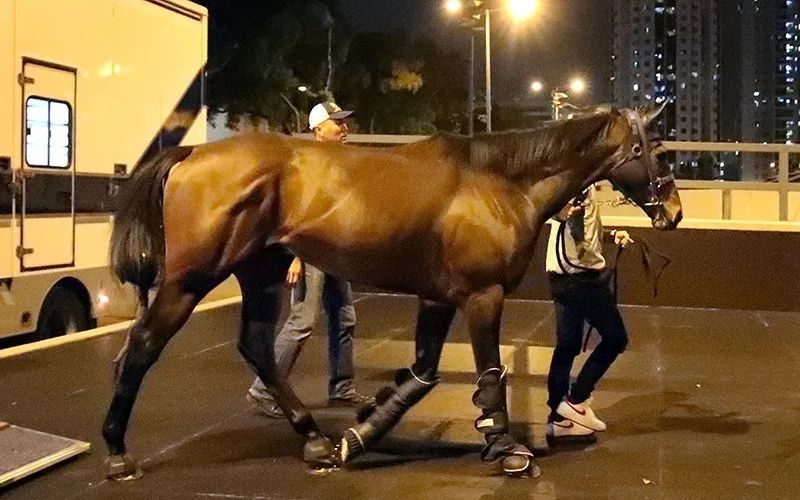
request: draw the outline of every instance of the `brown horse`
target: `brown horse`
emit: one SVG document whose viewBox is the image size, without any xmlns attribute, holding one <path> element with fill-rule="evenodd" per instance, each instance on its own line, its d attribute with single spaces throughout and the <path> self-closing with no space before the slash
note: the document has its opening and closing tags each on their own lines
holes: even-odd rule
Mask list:
<svg viewBox="0 0 800 500">
<path fill-rule="evenodd" d="M 110 453 L 106 472 L 109 478 L 128 478 L 141 474 L 135 460 L 126 453 L 124 436 L 138 390 L 146 372 L 204 295 L 232 273 L 239 279 L 243 296 L 240 352 L 274 394 L 294 429 L 306 437 L 304 459 L 323 466 L 345 462 L 360 454 L 395 425 L 404 413 L 435 386 L 442 346 L 456 310 L 460 310 L 468 324 L 478 378 L 474 402 L 482 411 L 475 428 L 485 435 L 484 461 L 500 460 L 507 473 L 523 472 L 531 466 L 532 453 L 509 434 L 505 376 L 499 353 L 499 324 L 505 296 L 518 286 L 528 266 L 541 225 L 585 186 L 606 178 L 644 209 L 658 229 L 674 229 L 681 218 L 680 200 L 668 167 L 662 162 L 660 137 L 651 123 L 660 110 L 635 111 L 607 108 L 566 121 L 549 123 L 533 130 L 466 137 L 441 134 L 420 142 L 389 149 L 375 149 L 309 141 L 272 134 L 244 136 L 204 145 L 167 150 L 134 171 L 120 202 L 112 239 L 111 263 L 121 280 L 135 284 L 143 295 L 158 281 L 157 296 L 129 332 L 127 347 L 120 353 L 115 393 L 102 430 Z M 360 411 L 357 425 L 347 430 L 336 451 L 286 381 L 276 378 L 273 344 L 279 290 L 291 257 L 283 251 L 283 246 L 308 263 L 345 279 L 419 296 L 415 365 L 396 374 L 396 386 L 378 392 L 376 406 Z"/>
</svg>

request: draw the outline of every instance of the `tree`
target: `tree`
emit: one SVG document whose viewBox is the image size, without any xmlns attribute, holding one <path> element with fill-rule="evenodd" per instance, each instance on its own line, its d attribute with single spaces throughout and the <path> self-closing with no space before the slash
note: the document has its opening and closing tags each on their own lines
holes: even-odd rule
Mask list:
<svg viewBox="0 0 800 500">
<path fill-rule="evenodd" d="M 262 1 L 231 2 L 227 0 L 198 0 L 210 10 L 210 43 L 207 85 L 207 97 L 210 114 L 226 112 L 231 125 L 243 120 L 254 121 L 266 121 L 269 127 L 274 129 L 291 130 L 295 128 L 298 88 L 302 84 L 322 92 L 335 62 L 336 52 L 331 49 L 329 58 L 329 40 L 333 49 L 335 26 L 341 26 L 340 30 L 345 33 L 347 28 L 344 24 L 334 20 L 336 16 L 336 0 Z"/>
<path fill-rule="evenodd" d="M 348 25 L 338 14 L 336 0 L 255 1 L 198 0 L 209 8 L 211 18 L 209 61 L 207 73 L 207 98 L 210 114 L 227 113 L 229 125 L 250 121 L 268 124 L 269 128 L 290 131 L 297 129 L 297 122 L 305 123 L 307 110 L 316 102 L 332 99 L 344 107 L 356 110 L 356 129 L 385 133 L 430 133 L 440 130 L 460 131 L 465 121 L 466 95 L 466 63 L 462 55 L 446 52 L 430 40 L 413 40 L 408 35 L 376 33 L 352 36 Z M 307 86 L 309 92 L 298 92 L 298 85 Z"/>
<path fill-rule="evenodd" d="M 359 129 L 373 133 L 429 134 L 439 130 L 460 131 L 464 118 L 466 95 L 466 64 L 461 56 L 445 53 L 434 43 L 425 39 L 415 41 L 404 35 L 371 33 L 356 36 L 350 44 L 345 61 L 338 71 L 334 90 L 342 105 L 355 110 Z"/>
</svg>

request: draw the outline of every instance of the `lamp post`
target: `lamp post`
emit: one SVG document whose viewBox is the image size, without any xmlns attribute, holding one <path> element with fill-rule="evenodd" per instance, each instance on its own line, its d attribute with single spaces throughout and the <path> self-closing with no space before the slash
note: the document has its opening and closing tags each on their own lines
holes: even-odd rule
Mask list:
<svg viewBox="0 0 800 500">
<path fill-rule="evenodd" d="M 486 131 L 491 133 L 492 116 L 491 83 L 491 10 L 486 8 L 484 12 L 485 26 L 484 28 L 485 32 L 485 97 L 486 119 Z"/>
<path fill-rule="evenodd" d="M 299 110 L 283 92 L 279 93 L 279 94 L 287 104 L 290 108 L 295 116 L 296 126 L 296 132 L 298 133 L 302 132 L 301 116 Z M 304 85 L 300 85 L 297 89 L 299 93 L 305 93 L 308 91 L 308 87 Z"/>
<path fill-rule="evenodd" d="M 496 3 L 489 0 L 446 0 L 445 7 L 450 14 L 463 14 L 465 10 L 469 20 L 470 32 L 470 92 L 468 108 L 469 119 L 468 124 L 469 134 L 473 136 L 474 96 L 474 32 L 480 29 L 476 22 L 482 17 L 484 22 L 485 62 L 485 96 L 486 118 L 486 131 L 491 132 L 492 126 L 491 47 L 491 13 L 504 10 L 500 8 L 491 8 L 490 4 Z M 521 21 L 531 16 L 536 6 L 536 0 L 506 0 L 508 9 L 514 21 Z M 469 8 L 465 9 L 465 2 Z"/>
<path fill-rule="evenodd" d="M 474 134 L 474 119 L 475 97 L 475 83 L 474 79 L 475 67 L 475 35 L 474 30 L 470 29 L 470 67 L 469 74 L 468 97 L 468 134 L 471 138 Z"/>
</svg>

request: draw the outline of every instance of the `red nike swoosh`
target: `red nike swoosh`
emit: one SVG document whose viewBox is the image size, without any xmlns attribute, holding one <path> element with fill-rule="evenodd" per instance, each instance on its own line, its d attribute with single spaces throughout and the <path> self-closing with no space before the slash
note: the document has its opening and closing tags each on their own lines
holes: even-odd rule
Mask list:
<svg viewBox="0 0 800 500">
<path fill-rule="evenodd" d="M 566 425 L 562 422 L 557 422 L 554 424 L 562 428 L 567 429 L 574 427 L 574 423 L 570 421 L 568 421 Z"/>
<path fill-rule="evenodd" d="M 584 416 L 586 415 L 586 411 L 584 410 L 580 410 L 574 407 L 571 403 L 567 402 L 570 407 L 575 411 L 582 416 Z"/>
</svg>

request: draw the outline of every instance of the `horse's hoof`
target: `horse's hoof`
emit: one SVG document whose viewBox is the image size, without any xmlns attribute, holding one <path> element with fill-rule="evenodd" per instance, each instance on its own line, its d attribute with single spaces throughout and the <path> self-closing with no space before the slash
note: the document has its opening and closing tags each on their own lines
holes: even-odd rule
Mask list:
<svg viewBox="0 0 800 500">
<path fill-rule="evenodd" d="M 335 467 L 339 465 L 332 442 L 326 436 L 321 436 L 307 441 L 303 449 L 303 458 L 305 462 L 317 468 L 328 468 Z"/>
<path fill-rule="evenodd" d="M 508 476 L 515 477 L 524 477 L 531 476 L 535 478 L 541 476 L 541 470 L 528 455 L 509 455 L 502 459 L 501 464 L 504 471 Z"/>
<path fill-rule="evenodd" d="M 360 455 L 364 453 L 365 449 L 362 439 L 356 430 L 350 427 L 349 429 L 345 430 L 339 445 L 338 453 L 340 461 L 344 464 Z"/>
<path fill-rule="evenodd" d="M 123 455 L 110 455 L 106 460 L 104 465 L 106 478 L 115 481 L 127 481 L 139 479 L 143 473 L 137 461 L 128 453 Z"/>
</svg>

